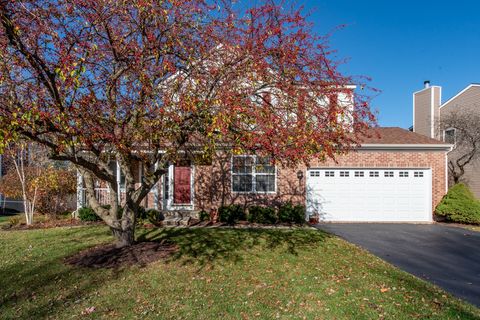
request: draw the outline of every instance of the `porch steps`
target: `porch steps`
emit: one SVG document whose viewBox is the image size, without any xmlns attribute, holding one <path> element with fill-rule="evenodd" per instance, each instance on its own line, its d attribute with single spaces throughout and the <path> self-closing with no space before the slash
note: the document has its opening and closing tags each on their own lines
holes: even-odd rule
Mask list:
<svg viewBox="0 0 480 320">
<path fill-rule="evenodd" d="M 162 211 L 163 214 L 165 218 L 163 221 L 163 225 L 166 226 L 188 226 L 190 223 L 190 221 L 193 217 L 194 219 L 198 216 L 198 212 L 186 211 Z"/>
</svg>

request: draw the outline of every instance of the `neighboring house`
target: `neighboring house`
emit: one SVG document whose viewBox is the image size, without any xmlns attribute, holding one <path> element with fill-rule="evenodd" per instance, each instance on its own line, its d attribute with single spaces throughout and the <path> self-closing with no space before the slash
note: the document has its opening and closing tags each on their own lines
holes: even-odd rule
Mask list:
<svg viewBox="0 0 480 320">
<path fill-rule="evenodd" d="M 167 211 L 197 212 L 201 210 L 209 211 L 213 208 L 234 203 L 245 205 L 260 205 L 273 206 L 290 201 L 295 204 L 306 205 L 307 216 L 317 212 L 324 221 L 432 222 L 433 218 L 433 210 L 446 192 L 446 156 L 452 145 L 399 128 L 379 128 L 371 130 L 371 138 L 365 138 L 357 149 L 345 155 L 338 156 L 336 160 L 314 161 L 309 166 L 300 165 L 295 168 L 270 165 L 266 159 L 250 155 L 231 155 L 221 150 L 207 163 L 197 163 L 190 161 L 169 165 L 168 172 L 150 193 L 145 201 L 144 206 Z M 108 188 L 98 188 L 97 198 L 106 203 L 108 199 Z M 84 191 L 81 187 L 81 176 L 79 178 L 78 206 L 85 205 Z M 135 179 L 138 183 L 142 175 L 142 169 L 139 165 Z M 117 181 L 121 189 L 122 173 L 117 169 Z"/>
<path fill-rule="evenodd" d="M 4 212 L 11 211 L 22 212 L 23 210 L 23 201 L 18 199 L 12 199 L 4 197 L 0 192 L 0 214 Z M 6 173 L 6 167 L 4 159 L 4 156 L 0 154 L 0 180 Z"/>
<path fill-rule="evenodd" d="M 455 144 L 455 128 L 446 128 L 446 130 L 440 130 L 440 122 L 450 114 L 455 112 L 472 113 L 480 114 L 480 84 L 471 84 L 450 99 L 442 103 L 441 86 L 430 86 L 430 81 L 425 81 L 423 89 L 413 94 L 413 131 L 431 138 L 436 138 L 449 143 Z M 478 159 L 465 166 L 465 173 L 461 180 L 467 184 L 477 197 L 480 197 L 480 161 Z M 448 159 L 453 159 L 456 153 L 451 153 Z"/>
</svg>

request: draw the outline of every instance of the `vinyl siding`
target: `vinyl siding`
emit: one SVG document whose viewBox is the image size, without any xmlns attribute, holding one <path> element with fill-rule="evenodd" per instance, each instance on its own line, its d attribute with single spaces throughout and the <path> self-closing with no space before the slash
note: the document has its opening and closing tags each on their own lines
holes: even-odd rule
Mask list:
<svg viewBox="0 0 480 320">
<path fill-rule="evenodd" d="M 430 137 L 431 137 L 431 103 L 432 87 L 419 92 L 414 95 L 414 111 L 415 109 L 414 118 L 414 132 Z"/>
<path fill-rule="evenodd" d="M 447 116 L 450 112 L 475 113 L 473 112 L 480 113 L 480 85 L 473 85 L 464 92 L 440 108 L 440 116 L 443 117 Z M 475 163 L 470 164 L 465 167 L 466 171 L 462 181 L 469 186 L 473 193 L 480 199 L 480 158 L 473 162 Z M 456 156 L 454 151 L 449 156 L 449 160 L 454 160 Z"/>
<path fill-rule="evenodd" d="M 438 138 L 436 139 L 441 139 L 442 135 L 441 136 L 442 133 L 437 124 L 438 124 L 438 120 L 440 119 L 440 110 L 439 106 L 441 105 L 441 88 L 439 87 L 433 87 L 434 101 L 434 109 L 433 107 L 434 113 L 434 133 L 433 137 Z"/>
</svg>

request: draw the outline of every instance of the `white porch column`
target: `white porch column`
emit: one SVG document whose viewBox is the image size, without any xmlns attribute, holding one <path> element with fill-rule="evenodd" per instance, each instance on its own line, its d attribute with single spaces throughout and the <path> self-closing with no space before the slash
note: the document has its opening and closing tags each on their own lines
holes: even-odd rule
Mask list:
<svg viewBox="0 0 480 320">
<path fill-rule="evenodd" d="M 158 182 L 154 185 L 153 189 L 154 197 L 154 209 L 156 210 L 160 209 L 158 207 L 159 196 L 158 189 L 159 182 L 163 179 L 161 177 Z M 155 172 L 156 171 L 158 167 L 158 163 L 155 163 L 154 168 Z"/>
<path fill-rule="evenodd" d="M 120 205 L 121 203 L 121 169 L 118 160 L 116 162 L 116 178 L 118 194 L 118 201 Z"/>
<path fill-rule="evenodd" d="M 85 197 L 84 195 L 85 191 L 83 187 L 83 178 L 79 171 L 77 169 L 77 189 L 76 202 L 77 210 L 85 206 L 84 199 L 85 201 Z"/>
</svg>

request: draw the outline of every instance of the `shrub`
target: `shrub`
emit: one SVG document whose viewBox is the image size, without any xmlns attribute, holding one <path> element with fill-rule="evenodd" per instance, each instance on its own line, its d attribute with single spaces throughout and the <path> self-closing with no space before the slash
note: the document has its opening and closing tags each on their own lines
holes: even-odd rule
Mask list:
<svg viewBox="0 0 480 320">
<path fill-rule="evenodd" d="M 276 213 L 274 208 L 258 206 L 253 206 L 249 208 L 248 222 L 252 222 L 264 224 L 272 224 L 276 223 L 277 219 Z"/>
<path fill-rule="evenodd" d="M 480 201 L 476 199 L 472 192 L 468 188 L 465 184 L 460 183 L 452 187 L 437 206 L 435 211 L 436 215 L 445 217 L 447 221 L 471 224 L 480 224 Z"/>
<path fill-rule="evenodd" d="M 300 224 L 305 222 L 305 207 L 301 205 L 297 205 L 293 206 L 292 203 L 288 202 L 280 207 L 278 211 L 278 218 L 280 222 L 289 223 L 296 223 Z"/>
<path fill-rule="evenodd" d="M 27 198 L 31 200 L 35 199 L 35 211 L 42 214 L 56 215 L 66 211 L 72 210 L 75 204 L 74 198 L 76 191 L 76 175 L 74 171 L 51 166 L 43 167 L 26 166 L 24 169 L 25 178 L 24 185 Z M 9 198 L 19 199 L 23 199 L 23 191 L 22 184 L 15 170 L 11 170 L 0 179 L 0 192 Z"/>
<path fill-rule="evenodd" d="M 12 226 L 15 226 L 20 224 L 20 218 L 15 216 L 16 217 L 12 217 L 8 219 L 8 223 Z"/>
<path fill-rule="evenodd" d="M 204 210 L 203 210 L 199 212 L 199 220 L 202 221 L 209 221 L 210 219 L 210 214 Z"/>
<path fill-rule="evenodd" d="M 35 180 L 35 184 L 39 187 L 39 192 L 37 199 L 36 210 L 40 213 L 50 215 L 58 215 L 65 211 L 69 211 L 73 209 L 75 205 L 75 197 L 77 185 L 77 180 L 76 173 L 72 170 L 63 169 L 61 168 L 49 167 L 44 169 L 39 177 Z"/>
<path fill-rule="evenodd" d="M 242 206 L 238 205 L 231 205 L 227 206 L 223 206 L 219 208 L 219 221 L 228 223 L 228 224 L 232 225 L 236 222 L 240 220 L 246 220 L 246 217 L 245 212 Z"/>
<path fill-rule="evenodd" d="M 83 207 L 78 210 L 78 216 L 81 221 L 100 221 L 101 219 L 94 211 L 94 210 L 89 207 Z"/>
<path fill-rule="evenodd" d="M 147 215 L 147 210 L 144 208 L 146 207 L 140 206 L 137 213 L 137 219 L 142 220 L 144 220 L 148 218 Z M 155 209 L 151 209 L 149 210 L 153 210 Z"/>
<path fill-rule="evenodd" d="M 159 226 L 161 223 L 165 218 L 162 212 L 159 211 L 155 209 L 148 209 L 150 210 L 146 210 L 145 214 L 147 219 L 153 224 Z"/>
</svg>

